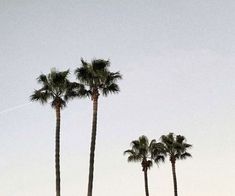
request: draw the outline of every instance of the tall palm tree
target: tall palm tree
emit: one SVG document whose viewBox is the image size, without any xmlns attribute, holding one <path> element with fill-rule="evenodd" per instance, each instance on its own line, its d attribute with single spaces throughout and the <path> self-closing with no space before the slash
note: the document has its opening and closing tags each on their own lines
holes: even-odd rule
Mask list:
<svg viewBox="0 0 235 196">
<path fill-rule="evenodd" d="M 165 135 L 161 136 L 161 141 L 164 146 L 164 149 L 166 153 L 169 157 L 172 167 L 173 180 L 174 188 L 174 196 L 178 196 L 177 185 L 176 170 L 175 166 L 176 164 L 176 160 L 180 160 L 185 159 L 192 156 L 191 155 L 191 154 L 187 152 L 188 149 L 192 147 L 192 145 L 187 143 L 186 144 L 186 139 L 184 136 L 180 135 L 175 135 L 172 133 L 167 134 L 169 135 Z"/>
<path fill-rule="evenodd" d="M 88 192 L 87 196 L 92 196 L 93 182 L 94 165 L 95 149 L 96 138 L 97 128 L 97 120 L 98 104 L 98 100 L 100 93 L 105 96 L 109 95 L 111 93 L 118 93 L 119 91 L 119 87 L 116 82 L 123 77 L 121 75 L 119 72 L 111 72 L 109 71 L 110 61 L 108 61 L 101 59 L 95 59 L 90 62 L 92 63 L 89 63 L 81 59 L 82 64 L 81 67 L 80 67 L 75 70 L 75 74 L 79 82 L 85 86 L 88 90 L 83 94 L 89 96 L 93 102 L 93 108 L 92 129 L 90 149 L 89 175 L 88 186 Z"/>
<path fill-rule="evenodd" d="M 37 79 L 38 83 L 42 85 L 42 87 L 38 90 L 34 90 L 34 92 L 30 97 L 32 102 L 33 101 L 38 101 L 42 104 L 49 103 L 47 102 L 51 101 L 51 105 L 54 110 L 55 108 L 56 116 L 56 121 L 55 142 L 55 163 L 56 185 L 56 196 L 60 196 L 60 142 L 60 131 L 61 109 L 65 107 L 66 105 L 66 98 L 70 92 L 71 86 L 70 88 L 70 83 L 68 79 L 69 70 L 61 72 L 57 71 L 55 70 L 57 69 L 52 69 L 50 73 L 47 75 L 41 74 Z"/>
<path fill-rule="evenodd" d="M 145 190 L 146 196 L 149 196 L 148 181 L 148 169 L 150 169 L 153 164 L 153 161 L 158 164 L 161 160 L 162 161 L 164 162 L 164 158 L 165 154 L 164 153 L 163 146 L 161 143 L 157 143 L 153 138 L 150 143 L 147 137 L 143 135 L 138 138 L 138 140 L 135 140 L 131 142 L 131 149 L 125 151 L 123 155 L 128 154 L 128 162 L 141 162 L 142 170 L 144 173 Z"/>
</svg>

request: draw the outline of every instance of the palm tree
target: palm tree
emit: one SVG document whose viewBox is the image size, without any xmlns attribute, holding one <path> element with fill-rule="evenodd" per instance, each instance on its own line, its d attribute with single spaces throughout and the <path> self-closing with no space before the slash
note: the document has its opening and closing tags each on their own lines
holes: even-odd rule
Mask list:
<svg viewBox="0 0 235 196">
<path fill-rule="evenodd" d="M 161 143 L 157 143 L 153 138 L 150 143 L 147 137 L 143 135 L 144 136 L 140 136 L 138 140 L 135 140 L 131 142 L 131 149 L 125 151 L 123 155 L 128 154 L 128 162 L 141 162 L 142 170 L 144 173 L 145 190 L 146 196 L 149 196 L 148 181 L 148 173 L 147 175 L 148 169 L 150 169 L 153 164 L 153 161 L 158 164 L 161 161 L 165 162 L 164 161 L 164 157 L 165 155 L 163 150 L 163 146 Z"/>
<path fill-rule="evenodd" d="M 192 156 L 191 155 L 191 154 L 187 152 L 188 149 L 192 147 L 192 145 L 187 143 L 186 144 L 186 139 L 184 136 L 180 135 L 175 135 L 172 133 L 167 134 L 169 135 L 165 135 L 161 136 L 161 141 L 164 146 L 165 151 L 168 156 L 172 166 L 172 170 L 174 187 L 174 196 L 178 196 L 177 187 L 176 168 L 175 169 L 176 160 L 180 160 L 185 159 Z"/>
<path fill-rule="evenodd" d="M 37 79 L 38 83 L 42 85 L 42 86 L 43 87 L 38 90 L 34 90 L 34 92 L 30 97 L 32 102 L 33 101 L 38 101 L 42 104 L 48 103 L 50 99 L 51 101 L 51 105 L 54 110 L 55 108 L 56 116 L 56 123 L 55 144 L 55 162 L 56 184 L 56 196 L 60 196 L 60 142 L 60 131 L 61 109 L 65 107 L 66 105 L 66 98 L 70 92 L 71 86 L 70 88 L 70 83 L 68 79 L 69 70 L 61 72 L 57 71 L 53 68 L 50 73 L 47 75 L 41 74 Z"/>
<path fill-rule="evenodd" d="M 82 95 L 86 95 L 90 97 L 93 102 L 93 108 L 92 129 L 90 149 L 89 175 L 88 186 L 88 196 L 92 196 L 93 180 L 94 167 L 95 147 L 96 140 L 97 124 L 98 101 L 98 100 L 100 93 L 105 96 L 109 95 L 111 93 L 118 93 L 119 91 L 119 87 L 116 82 L 123 77 L 121 75 L 119 72 L 111 72 L 109 71 L 110 61 L 108 61 L 101 59 L 95 59 L 90 62 L 92 63 L 89 63 L 81 59 L 82 64 L 81 67 L 80 67 L 75 70 L 75 74 L 79 82 L 85 86 L 88 90 Z"/>
</svg>

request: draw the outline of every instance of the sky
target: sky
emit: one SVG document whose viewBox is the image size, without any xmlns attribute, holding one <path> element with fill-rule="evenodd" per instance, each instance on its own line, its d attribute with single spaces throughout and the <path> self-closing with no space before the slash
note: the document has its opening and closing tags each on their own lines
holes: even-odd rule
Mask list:
<svg viewBox="0 0 235 196">
<path fill-rule="evenodd" d="M 179 196 L 231 196 L 235 194 L 235 158 L 234 154 L 235 144 L 235 84 L 235 11 L 235 4 L 233 0 L 134 0 L 130 1 L 126 0 L 65 0 L 58 1 L 52 0 L 31 1 L 27 0 L 0 0 L 0 152 L 0 196 L 50 196 L 55 194 L 54 149 L 55 123 L 55 111 L 48 105 L 42 106 L 38 103 L 30 103 L 29 98 L 34 89 L 40 88 L 35 79 L 42 73 L 48 74 L 53 66 L 60 70 L 70 69 L 70 79 L 75 80 L 73 73 L 80 64 L 81 57 L 88 61 L 97 58 L 109 59 L 111 63 L 110 71 L 120 71 L 124 79 L 118 83 L 122 92 L 99 100 L 98 123 L 93 196 L 144 195 L 144 176 L 139 163 L 128 163 L 122 152 L 130 148 L 130 142 L 144 134 L 150 139 L 159 139 L 161 135 L 171 132 L 184 135 L 193 146 L 190 151 L 193 157 L 176 163 Z M 87 195 L 87 190 L 90 137 L 91 132 L 92 102 L 88 99 L 78 99 L 70 102 L 62 112 L 61 137 L 61 177 L 62 195 L 68 196 Z M 149 187 L 150 195 L 173 196 L 173 186 L 170 162 L 154 166 L 149 173 Z"/>
</svg>

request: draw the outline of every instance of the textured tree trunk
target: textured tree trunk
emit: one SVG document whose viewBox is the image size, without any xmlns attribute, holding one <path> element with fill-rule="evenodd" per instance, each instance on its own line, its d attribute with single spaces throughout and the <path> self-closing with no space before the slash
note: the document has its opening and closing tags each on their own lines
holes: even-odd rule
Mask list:
<svg viewBox="0 0 235 196">
<path fill-rule="evenodd" d="M 55 163 L 56 179 L 56 196 L 60 196 L 61 195 L 60 192 L 60 106 L 56 106 L 56 128 L 55 145 Z"/>
<path fill-rule="evenodd" d="M 144 169 L 144 176 L 145 186 L 145 190 L 146 196 L 149 196 L 148 183 L 147 169 Z"/>
<path fill-rule="evenodd" d="M 172 172 L 173 176 L 174 190 L 174 196 L 178 196 L 177 189 L 177 183 L 176 172 L 175 165 L 175 161 L 170 162 L 172 163 Z"/>
<path fill-rule="evenodd" d="M 93 111 L 92 128 L 91 140 L 90 149 L 90 154 L 89 171 L 88 189 L 88 191 L 87 196 L 92 196 L 93 182 L 94 165 L 95 151 L 96 138 L 97 126 L 97 120 L 98 102 L 98 92 L 97 95 L 96 95 L 92 98 L 93 102 Z"/>
</svg>

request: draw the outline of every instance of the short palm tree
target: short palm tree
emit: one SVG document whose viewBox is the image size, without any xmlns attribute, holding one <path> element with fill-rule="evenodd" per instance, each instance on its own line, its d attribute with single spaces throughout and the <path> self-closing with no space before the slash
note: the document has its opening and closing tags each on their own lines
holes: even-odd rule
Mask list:
<svg viewBox="0 0 235 196">
<path fill-rule="evenodd" d="M 169 157 L 172 167 L 173 180 L 174 188 L 174 196 L 178 196 L 177 185 L 176 170 L 175 166 L 176 162 L 176 160 L 180 160 L 185 159 L 192 156 L 191 155 L 191 154 L 187 152 L 188 149 L 192 147 L 192 145 L 187 143 L 186 142 L 186 138 L 183 136 L 179 135 L 175 135 L 172 133 L 167 134 L 169 135 L 165 135 L 161 136 L 161 141 L 164 146 L 164 149 L 166 153 Z"/>
<path fill-rule="evenodd" d="M 165 154 L 163 150 L 163 147 L 161 143 L 157 143 L 153 138 L 150 143 L 147 137 L 143 135 L 144 136 L 140 136 L 138 140 L 135 140 L 131 142 L 131 149 L 125 151 L 123 155 L 128 154 L 128 162 L 141 162 L 142 170 L 144 173 L 145 190 L 146 196 L 149 196 L 148 181 L 148 169 L 150 169 L 153 164 L 153 161 L 158 164 L 161 160 L 162 161 L 164 162 L 164 158 Z"/>
<path fill-rule="evenodd" d="M 93 182 L 94 165 L 95 149 L 96 138 L 97 128 L 97 120 L 98 104 L 98 100 L 100 93 L 105 96 L 109 95 L 111 93 L 118 93 L 119 91 L 119 87 L 116 82 L 123 77 L 121 75 L 119 72 L 110 72 L 109 70 L 110 62 L 102 59 L 98 59 L 92 60 L 90 64 L 82 59 L 81 60 L 82 64 L 81 67 L 77 68 L 75 72 L 76 77 L 80 83 L 86 87 L 87 89 L 86 93 L 83 93 L 83 95 L 88 95 L 86 96 L 90 97 L 93 102 L 93 107 L 92 130 L 91 136 L 90 153 L 89 171 L 88 190 L 88 196 L 92 196 Z"/>
<path fill-rule="evenodd" d="M 48 103 L 51 99 L 51 104 L 52 108 L 54 108 L 56 112 L 56 123 L 55 144 L 55 162 L 56 184 L 56 196 L 60 196 L 60 142 L 60 131 L 61 109 L 65 107 L 66 105 L 66 98 L 68 95 L 70 87 L 70 83 L 68 79 L 69 70 L 61 72 L 57 71 L 53 68 L 50 73 L 47 75 L 41 74 L 37 79 L 38 83 L 42 85 L 43 86 L 39 90 L 35 90 L 33 94 L 31 96 L 31 101 L 38 101 L 42 104 Z"/>
</svg>

